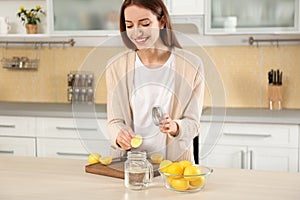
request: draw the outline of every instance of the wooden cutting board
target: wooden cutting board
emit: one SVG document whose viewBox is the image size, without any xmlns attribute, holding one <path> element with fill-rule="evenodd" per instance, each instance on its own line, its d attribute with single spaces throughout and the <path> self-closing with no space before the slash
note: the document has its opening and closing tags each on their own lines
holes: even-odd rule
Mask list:
<svg viewBox="0 0 300 200">
<path fill-rule="evenodd" d="M 111 164 L 106 166 L 99 163 L 87 165 L 85 167 L 85 171 L 88 173 L 96 174 L 101 175 L 117 178 L 124 179 L 124 162 L 126 161 L 113 161 Z M 154 176 L 159 176 L 159 173 L 157 169 L 159 168 L 159 164 L 154 164 L 152 163 L 153 166 Z"/>
</svg>

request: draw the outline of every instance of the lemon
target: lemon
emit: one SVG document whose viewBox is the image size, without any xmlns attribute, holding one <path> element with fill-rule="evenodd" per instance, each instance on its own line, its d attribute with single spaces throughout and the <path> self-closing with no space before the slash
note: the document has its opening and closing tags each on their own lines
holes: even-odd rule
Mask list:
<svg viewBox="0 0 300 200">
<path fill-rule="evenodd" d="M 202 173 L 200 167 L 196 166 L 189 166 L 185 168 L 183 173 L 184 175 L 185 176 L 190 176 L 192 177 L 184 177 L 188 180 L 193 181 L 197 181 L 195 180 L 199 179 L 199 176 L 193 176 L 194 175 L 198 175 Z"/>
<path fill-rule="evenodd" d="M 196 177 L 195 176 L 196 180 L 190 181 L 189 182 L 190 185 L 196 187 L 202 186 L 205 182 L 205 177 L 199 176 L 200 177 Z"/>
<path fill-rule="evenodd" d="M 183 173 L 183 169 L 181 165 L 182 164 L 177 163 L 179 162 L 175 162 L 171 164 L 167 167 L 166 173 L 173 175 L 182 175 Z"/>
<path fill-rule="evenodd" d="M 138 147 L 142 144 L 143 140 L 142 136 L 140 135 L 135 135 L 131 140 L 131 145 L 133 148 L 137 148 Z"/>
<path fill-rule="evenodd" d="M 189 181 L 183 178 L 173 178 L 170 185 L 171 185 L 171 187 L 177 190 L 183 191 L 188 189 L 189 187 Z"/>
<path fill-rule="evenodd" d="M 160 171 L 162 172 L 166 172 L 168 167 L 168 166 L 172 164 L 172 161 L 168 160 L 165 160 L 161 161 L 161 162 L 159 166 Z"/>
<path fill-rule="evenodd" d="M 101 158 L 100 156 L 99 162 L 104 165 L 108 165 L 111 164 L 112 161 L 112 157 L 110 156 L 102 156 Z"/>
<path fill-rule="evenodd" d="M 167 180 L 168 185 L 171 186 L 172 182 L 173 179 L 175 179 L 171 176 L 168 176 L 166 180 Z"/>
<path fill-rule="evenodd" d="M 163 159 L 163 156 L 162 155 L 157 153 L 158 154 L 152 154 L 150 157 L 152 163 L 160 164 Z"/>
<path fill-rule="evenodd" d="M 186 160 L 181 160 L 183 161 L 179 161 L 179 162 L 183 168 L 184 169 L 187 167 L 192 165 L 192 163 L 190 161 Z"/>
<path fill-rule="evenodd" d="M 88 157 L 88 161 L 90 164 L 94 164 L 99 162 L 99 157 L 100 159 L 101 155 L 97 153 L 91 153 Z"/>
</svg>

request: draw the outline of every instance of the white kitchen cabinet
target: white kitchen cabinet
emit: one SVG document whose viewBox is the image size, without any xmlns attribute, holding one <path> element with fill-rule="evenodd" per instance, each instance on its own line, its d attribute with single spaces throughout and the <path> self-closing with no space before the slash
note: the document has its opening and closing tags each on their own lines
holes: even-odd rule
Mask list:
<svg viewBox="0 0 300 200">
<path fill-rule="evenodd" d="M 248 149 L 248 159 L 249 157 L 248 165 L 250 169 L 259 170 L 285 171 L 288 172 L 297 172 L 298 170 L 298 152 L 296 148 L 287 148 L 265 147 L 257 147 L 249 146 Z"/>
<path fill-rule="evenodd" d="M 117 34 L 118 27 L 119 11 L 122 4 L 122 0 L 98 1 L 100 0 L 89 0 L 88 2 L 80 0 L 47 0 L 48 18 L 49 34 L 75 34 L 98 35 Z"/>
<path fill-rule="evenodd" d="M 4 116 L 0 116 L 0 136 L 15 136 L 30 137 L 34 137 L 35 135 L 35 118 L 29 117 L 24 117 Z"/>
<path fill-rule="evenodd" d="M 204 0 L 164 0 L 165 4 L 167 7 L 171 15 L 203 15 L 204 13 Z"/>
<path fill-rule="evenodd" d="M 93 140 L 69 139 L 47 138 L 38 138 L 37 141 L 37 150 L 38 148 L 37 155 L 39 157 L 49 157 L 68 158 L 83 159 L 87 159 L 88 155 L 93 152 L 97 152 L 101 154 L 102 155 L 109 155 L 109 146 L 110 146 L 107 140 Z"/>
<path fill-rule="evenodd" d="M 205 34 L 249 34 L 272 33 L 270 34 L 279 33 L 295 33 L 299 32 L 300 25 L 299 14 L 299 0 L 275 0 L 255 0 L 251 1 L 247 0 L 205 0 Z"/>
<path fill-rule="evenodd" d="M 106 119 L 100 119 L 80 118 L 76 119 L 72 118 L 48 118 L 38 117 L 37 120 L 37 156 L 42 157 L 56 157 L 73 158 L 86 159 L 89 154 L 93 152 L 97 152 L 103 155 L 109 155 L 110 146 L 110 142 L 107 135 L 107 128 Z"/>
<path fill-rule="evenodd" d="M 213 131 L 214 123 L 202 122 L 201 133 L 200 150 L 209 147 L 214 147 L 210 153 L 204 156 L 200 157 L 200 164 L 214 167 L 237 168 L 247 169 L 264 170 L 283 171 L 294 172 L 298 171 L 298 151 L 299 129 L 298 125 L 263 124 L 231 123 L 225 123 L 221 131 L 219 140 L 212 140 L 208 140 Z M 214 141 L 215 144 L 211 143 Z"/>
<path fill-rule="evenodd" d="M 0 155 L 8 155 L 27 156 L 34 156 L 36 155 L 36 151 L 35 138 L 27 138 L 7 137 L 1 137 L 0 135 Z"/>
<path fill-rule="evenodd" d="M 244 146 L 240 146 L 236 145 L 237 146 L 229 145 L 219 145 L 219 144 L 215 146 L 212 152 L 207 156 L 201 159 L 200 157 L 200 164 L 203 165 L 222 168 L 241 168 L 241 169 L 245 168 L 245 158 L 244 158 L 246 150 L 248 149 Z M 203 144 L 199 144 L 202 145 L 203 147 Z"/>
<path fill-rule="evenodd" d="M 29 117 L 22 117 L 4 116 L 0 116 L 0 155 L 8 155 L 31 156 L 36 156 L 35 133 L 35 118 Z"/>
</svg>

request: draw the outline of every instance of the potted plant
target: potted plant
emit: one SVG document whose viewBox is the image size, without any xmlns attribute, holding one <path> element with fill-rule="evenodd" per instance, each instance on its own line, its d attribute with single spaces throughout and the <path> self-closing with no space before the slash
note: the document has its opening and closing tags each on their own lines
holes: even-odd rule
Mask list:
<svg viewBox="0 0 300 200">
<path fill-rule="evenodd" d="M 45 15 L 45 13 L 38 4 L 36 7 L 29 10 L 26 9 L 22 6 L 21 6 L 17 15 L 20 19 L 23 24 L 24 24 L 26 28 L 26 32 L 29 34 L 36 34 L 37 32 L 37 24 L 41 22 L 40 17 L 40 15 Z"/>
</svg>

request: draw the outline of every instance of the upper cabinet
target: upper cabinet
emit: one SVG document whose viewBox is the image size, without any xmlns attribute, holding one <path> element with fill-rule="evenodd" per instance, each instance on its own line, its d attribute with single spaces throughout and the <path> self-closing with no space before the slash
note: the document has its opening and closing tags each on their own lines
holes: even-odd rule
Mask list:
<svg viewBox="0 0 300 200">
<path fill-rule="evenodd" d="M 224 0 L 206 0 L 205 5 L 205 33 L 210 34 L 221 34 L 250 33 L 290 33 L 299 31 L 299 0 Z"/>
<path fill-rule="evenodd" d="M 73 34 L 90 34 L 94 33 L 99 34 L 99 33 L 106 34 L 112 34 L 117 32 L 119 25 L 119 11 L 123 0 L 98 1 L 100 0 L 84 0 L 86 1 L 78 0 L 48 0 L 49 20 L 49 33 L 52 34 L 62 33 Z"/>
<path fill-rule="evenodd" d="M 171 15 L 203 15 L 204 13 L 204 0 L 164 0 L 165 4 L 167 7 Z"/>
</svg>

